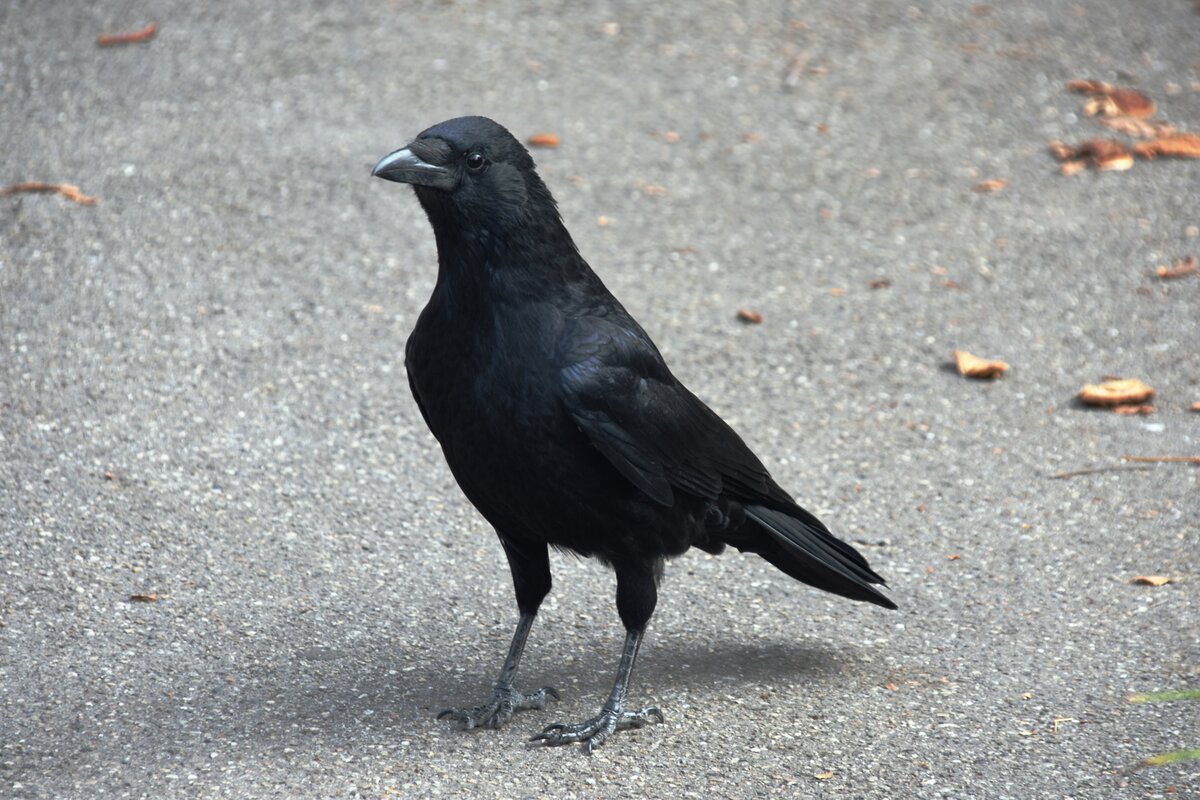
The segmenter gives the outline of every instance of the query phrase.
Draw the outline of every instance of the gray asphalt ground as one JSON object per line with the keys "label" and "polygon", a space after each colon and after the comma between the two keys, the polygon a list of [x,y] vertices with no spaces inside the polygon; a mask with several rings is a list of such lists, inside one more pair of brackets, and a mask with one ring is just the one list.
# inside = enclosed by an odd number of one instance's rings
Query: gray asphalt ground
{"label": "gray asphalt ground", "polygon": [[[1200,18],[1190,1],[875,4],[866,0],[722,4],[333,3],[9,0],[0,7],[0,182],[65,181],[100,199],[94,207],[39,193],[0,198],[0,798],[684,797],[1017,798],[1198,796],[1200,761],[1128,771],[1147,755],[1200,744],[1197,703],[1129,704],[1128,694],[1200,685],[1200,470],[1188,464],[1122,465],[1120,455],[1200,455],[1199,277],[1159,282],[1153,268],[1200,250],[1200,161],[1139,162],[1130,172],[1060,176],[1045,143],[1104,134],[1063,82],[1088,76],[1145,89],[1171,122],[1200,131]],[[617,736],[590,759],[573,749],[529,750],[522,742],[547,723],[592,715],[610,686],[621,642],[610,574],[595,564],[554,556],[556,587],[535,628],[518,684],[558,686],[564,700],[496,731],[460,733],[433,717],[445,705],[477,703],[493,682],[516,617],[508,573],[493,534],[458,492],[408,393],[401,349],[436,276],[433,236],[408,188],[368,178],[373,162],[430,124],[465,112],[492,115],[520,136],[555,131],[563,145],[534,153],[585,256],[658,341],[677,374],[739,429],[778,477],[888,578],[900,612],[853,604],[797,585],[756,557],[688,555],[671,563],[634,683],[633,703],[661,705],[667,724]],[[1154,416],[1120,416],[1077,406],[1075,392],[1107,374],[1141,378],[1159,390]],[[966,381],[946,366],[956,347],[1012,363],[997,382]],[[97,34],[160,25],[146,44],[100,49]],[[1127,583],[1136,574],[1176,578],[1158,589]],[[761,326],[735,320],[739,307],[761,311]],[[1009,184],[991,195],[972,188],[991,177]]]}

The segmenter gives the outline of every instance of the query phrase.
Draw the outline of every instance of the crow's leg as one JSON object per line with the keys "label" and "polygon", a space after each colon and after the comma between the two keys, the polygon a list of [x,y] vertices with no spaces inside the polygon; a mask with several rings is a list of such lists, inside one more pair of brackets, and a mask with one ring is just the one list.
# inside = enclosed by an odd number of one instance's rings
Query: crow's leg
{"label": "crow's leg", "polygon": [[534,614],[522,613],[512,640],[509,651],[490,697],[484,704],[473,708],[450,708],[439,713],[438,719],[448,718],[459,723],[464,730],[479,727],[499,728],[517,711],[529,709],[544,709],[549,698],[559,699],[559,693],[552,687],[547,686],[529,694],[524,694],[513,687],[512,683],[519,664],[529,631],[535,618]]}
{"label": "crow's leg", "polygon": [[628,631],[614,686],[607,701],[598,715],[581,723],[571,724],[557,723],[549,726],[529,740],[549,746],[562,745],[577,742],[584,742],[585,751],[590,753],[604,742],[615,731],[628,728],[639,728],[652,721],[665,722],[664,718],[659,708],[649,707],[631,711],[624,711],[624,699],[632,670],[643,634],[642,630]]}
{"label": "crow's leg", "polygon": [[624,705],[627,689],[646,625],[654,609],[657,597],[656,585],[661,569],[661,562],[616,565],[618,611],[628,630],[615,681],[607,701],[595,717],[576,724],[557,723],[549,726],[529,740],[549,746],[583,742],[585,750],[589,754],[617,730],[641,727],[653,721],[661,723],[666,720],[658,708],[648,707],[626,712]]}
{"label": "crow's leg", "polygon": [[543,687],[529,694],[524,694],[512,686],[538,608],[549,590],[551,582],[548,559],[548,548],[544,545],[515,544],[501,537],[512,571],[519,609],[521,613],[509,650],[490,698],[480,706],[464,709],[451,708],[440,712],[438,719],[448,718],[458,723],[464,729],[479,727],[499,728],[517,711],[529,709],[544,709],[549,698],[559,699],[559,693],[552,687]]}

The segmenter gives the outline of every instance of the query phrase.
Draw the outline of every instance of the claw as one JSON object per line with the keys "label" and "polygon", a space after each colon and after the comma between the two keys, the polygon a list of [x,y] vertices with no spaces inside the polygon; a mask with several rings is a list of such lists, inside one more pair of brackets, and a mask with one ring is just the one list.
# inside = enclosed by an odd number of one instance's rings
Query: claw
{"label": "claw", "polygon": [[556,723],[548,726],[539,733],[534,735],[527,741],[545,746],[558,746],[577,742],[581,742],[586,753],[590,754],[607,740],[611,734],[617,731],[630,728],[638,729],[652,722],[665,723],[665,717],[657,707],[649,707],[627,712],[620,709],[605,707],[598,715],[581,723],[573,724]]}
{"label": "claw", "polygon": [[482,705],[469,709],[447,708],[438,713],[437,719],[450,718],[458,723],[461,729],[468,730],[478,727],[487,727],[498,729],[511,718],[515,712],[530,709],[545,709],[548,698],[561,699],[559,692],[552,687],[547,686],[527,695],[509,687],[496,687],[488,701]]}

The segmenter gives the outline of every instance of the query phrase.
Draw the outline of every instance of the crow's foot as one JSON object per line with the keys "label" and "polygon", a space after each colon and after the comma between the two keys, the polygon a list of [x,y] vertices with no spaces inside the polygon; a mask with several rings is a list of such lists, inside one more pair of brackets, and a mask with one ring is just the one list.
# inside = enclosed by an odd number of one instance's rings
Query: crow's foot
{"label": "crow's foot", "polygon": [[525,694],[513,688],[496,687],[487,703],[474,708],[466,709],[449,708],[438,713],[438,719],[448,718],[458,723],[463,730],[481,727],[500,728],[516,711],[545,708],[549,698],[560,699],[559,693],[552,687],[547,686],[529,694]]}
{"label": "crow's foot", "polygon": [[615,731],[630,728],[640,728],[652,722],[663,723],[666,719],[658,708],[650,707],[628,712],[606,706],[597,716],[577,724],[567,724],[557,723],[549,726],[529,740],[547,746],[557,746],[583,741],[585,752],[590,753],[602,744]]}

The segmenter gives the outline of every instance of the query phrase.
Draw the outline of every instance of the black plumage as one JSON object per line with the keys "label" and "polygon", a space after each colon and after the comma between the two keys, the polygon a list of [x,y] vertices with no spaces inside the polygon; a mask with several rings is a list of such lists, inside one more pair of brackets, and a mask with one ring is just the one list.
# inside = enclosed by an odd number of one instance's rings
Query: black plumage
{"label": "black plumage", "polygon": [[654,610],[663,560],[695,547],[717,554],[727,545],[759,555],[797,580],[849,598],[895,607],[874,585],[884,583],[856,550],[838,539],[780,488],[736,433],[671,374],[656,346],[582,259],[527,151],[505,128],[484,117],[463,117],[428,128],[409,145],[382,159],[372,174],[412,185],[435,231],[439,266],[436,286],[406,345],[406,365],[413,394],[462,491],[496,530],[510,564],[521,617],[493,695],[480,707],[442,712],[467,727],[501,725],[515,710],[543,707],[553,688],[524,695],[511,685],[534,617],[551,584],[548,545],[599,558],[617,573],[617,609],[628,635],[613,691],[597,717],[575,725],[553,725],[534,738],[549,745],[582,740],[589,751],[618,728],[640,726],[662,716],[657,709],[625,710],[625,693],[642,634]]}

